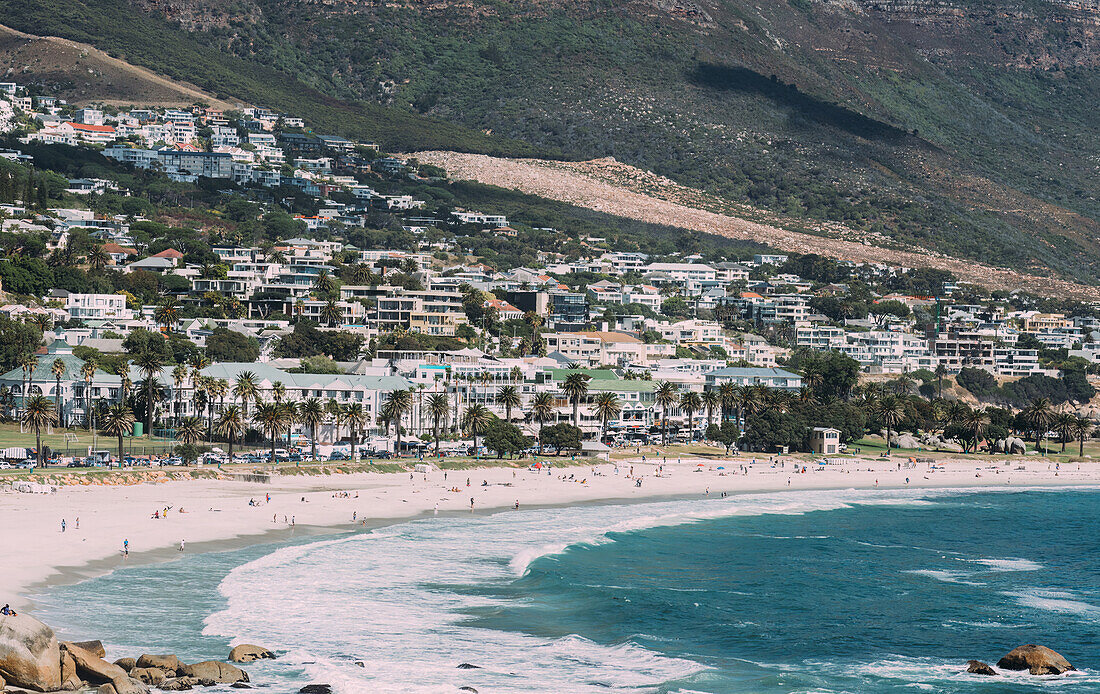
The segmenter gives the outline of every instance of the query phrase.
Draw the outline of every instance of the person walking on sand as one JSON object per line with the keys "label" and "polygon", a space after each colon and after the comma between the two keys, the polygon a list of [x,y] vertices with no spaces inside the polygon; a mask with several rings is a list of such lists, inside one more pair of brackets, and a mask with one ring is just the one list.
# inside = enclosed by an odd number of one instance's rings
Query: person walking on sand
{"label": "person walking on sand", "polygon": [[180,542],[178,550],[180,552],[184,552],[185,550],[185,540],[181,539]]}
{"label": "person walking on sand", "polygon": [[65,519],[61,519],[61,532],[65,533],[66,529],[66,523]]}
{"label": "person walking on sand", "polygon": [[128,539],[124,539],[123,544],[123,552],[124,556],[128,556],[129,544],[129,543]]}
{"label": "person walking on sand", "polygon": [[475,509],[474,508],[475,502],[474,497],[472,497],[470,498],[470,502],[471,510]]}
{"label": "person walking on sand", "polygon": [[80,521],[79,517],[76,517],[75,522],[74,529],[75,529],[79,530],[80,526]]}

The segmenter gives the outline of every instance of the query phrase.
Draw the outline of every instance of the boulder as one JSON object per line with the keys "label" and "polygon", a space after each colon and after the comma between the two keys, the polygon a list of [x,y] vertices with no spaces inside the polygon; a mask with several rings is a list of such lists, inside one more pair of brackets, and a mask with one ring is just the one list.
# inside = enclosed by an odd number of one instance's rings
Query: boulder
{"label": "boulder", "polygon": [[117,694],[149,694],[150,690],[148,686],[138,680],[131,678],[127,678],[123,680],[117,680],[112,683],[116,690]]}
{"label": "boulder", "polygon": [[127,658],[121,658],[115,661],[114,664],[117,665],[125,671],[129,672],[136,667],[136,660],[133,658]]}
{"label": "boulder", "polygon": [[120,667],[108,662],[84,649],[70,642],[61,642],[61,648],[71,656],[75,662],[77,673],[95,684],[110,683],[128,679],[127,673]]}
{"label": "boulder", "polygon": [[897,435],[892,442],[897,448],[914,449],[918,448],[922,445],[919,439],[911,434],[903,434]]}
{"label": "boulder", "polygon": [[204,679],[211,679],[218,683],[229,684],[240,681],[249,682],[249,677],[246,672],[230,664],[211,660],[189,665],[183,665],[181,669],[183,675]]}
{"label": "boulder", "polygon": [[1026,444],[1022,438],[1016,437],[1007,437],[1005,440],[1005,452],[1008,454],[1025,454],[1027,451]]}
{"label": "boulder", "polygon": [[38,691],[55,691],[60,689],[62,682],[59,644],[52,629],[29,616],[20,614],[0,616],[0,674],[5,680],[7,685]]}
{"label": "boulder", "polygon": [[481,669],[480,667],[469,663],[464,662],[458,665],[456,669]]}
{"label": "boulder", "polygon": [[136,667],[130,671],[129,676],[142,682],[149,685],[159,685],[167,679],[165,671],[155,668],[148,668]]}
{"label": "boulder", "polygon": [[159,685],[158,688],[163,691],[187,691],[192,690],[193,686],[189,678],[175,678],[166,680]]}
{"label": "boulder", "polygon": [[234,647],[231,651],[228,658],[230,662],[248,663],[263,659],[275,659],[276,655],[268,649],[258,646],[250,644],[241,644]]}
{"label": "boulder", "polygon": [[969,660],[967,671],[968,673],[992,676],[997,675],[996,671],[988,664],[977,660]]}
{"label": "boulder", "polygon": [[106,658],[106,653],[105,648],[100,640],[89,640],[91,641],[73,642],[76,646],[80,647],[89,652],[101,658]]}
{"label": "boulder", "polygon": [[67,691],[74,691],[82,687],[83,683],[77,673],[75,661],[67,651],[61,651],[61,670],[62,682],[61,689]]}
{"label": "boulder", "polygon": [[242,682],[237,682],[230,685],[230,688],[239,689],[252,689],[253,687],[249,684]]}
{"label": "boulder", "polygon": [[299,694],[332,694],[332,689],[330,684],[309,684],[299,690]]}
{"label": "boulder", "polygon": [[174,655],[160,655],[144,654],[136,660],[136,667],[143,668],[155,668],[171,675],[178,674],[184,664]]}
{"label": "boulder", "polygon": [[1028,644],[1016,648],[998,661],[997,666],[1004,669],[1016,671],[1026,670],[1033,675],[1059,674],[1076,669],[1060,654],[1044,646],[1032,644]]}
{"label": "boulder", "polygon": [[106,683],[101,685],[95,690],[96,694],[118,694],[117,691],[112,684]]}
{"label": "boulder", "polygon": [[963,453],[963,446],[957,442],[953,441],[942,441],[938,444],[937,449],[944,452]]}
{"label": "boulder", "polygon": [[1,692],[5,689],[6,685],[6,683],[3,677],[1,675],[0,677],[0,692]]}

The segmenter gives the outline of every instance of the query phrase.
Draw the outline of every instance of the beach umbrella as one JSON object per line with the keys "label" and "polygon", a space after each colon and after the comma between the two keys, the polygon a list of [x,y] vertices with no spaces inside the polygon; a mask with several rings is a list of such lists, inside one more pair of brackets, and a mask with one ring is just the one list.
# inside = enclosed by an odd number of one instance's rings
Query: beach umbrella
{"label": "beach umbrella", "polygon": [[721,466],[717,467],[717,470],[724,470],[725,468],[724,466]]}

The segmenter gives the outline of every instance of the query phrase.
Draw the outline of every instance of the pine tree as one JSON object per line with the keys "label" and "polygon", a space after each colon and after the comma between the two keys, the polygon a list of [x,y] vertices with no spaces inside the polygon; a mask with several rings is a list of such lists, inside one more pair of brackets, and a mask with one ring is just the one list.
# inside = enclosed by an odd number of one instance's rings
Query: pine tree
{"label": "pine tree", "polygon": [[46,210],[48,206],[48,191],[47,184],[44,178],[41,179],[37,188],[37,205],[40,210]]}

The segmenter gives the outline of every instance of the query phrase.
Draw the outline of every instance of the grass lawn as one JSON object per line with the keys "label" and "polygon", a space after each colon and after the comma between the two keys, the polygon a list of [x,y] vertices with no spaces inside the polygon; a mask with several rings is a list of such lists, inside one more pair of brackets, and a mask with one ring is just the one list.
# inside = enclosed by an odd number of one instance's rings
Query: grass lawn
{"label": "grass lawn", "polygon": [[[54,427],[51,435],[44,430],[41,437],[42,443],[56,453],[72,455],[86,455],[89,446],[94,444],[97,449],[108,449],[117,455],[117,438],[91,432],[82,428],[66,428]],[[35,432],[31,429],[21,432],[19,423],[2,423],[0,427],[0,448],[13,447],[35,447],[36,442]],[[124,443],[128,454],[137,454],[159,452],[170,448],[176,444],[173,440],[156,438],[138,437],[140,438],[125,438]]]}

